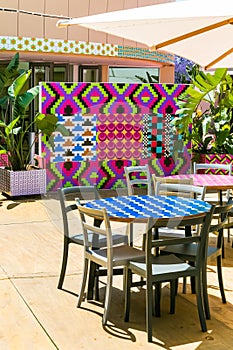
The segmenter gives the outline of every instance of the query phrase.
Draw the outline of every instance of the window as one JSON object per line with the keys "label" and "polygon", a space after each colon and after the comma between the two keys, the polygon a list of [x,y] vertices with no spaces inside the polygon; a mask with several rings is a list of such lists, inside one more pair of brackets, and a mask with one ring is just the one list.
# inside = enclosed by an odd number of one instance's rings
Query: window
{"label": "window", "polygon": [[100,82],[101,80],[101,66],[79,66],[79,81],[82,82]]}
{"label": "window", "polygon": [[151,68],[147,67],[143,68],[138,68],[132,67],[134,68],[128,67],[109,67],[109,82],[133,83],[141,83],[143,82],[139,77],[143,78],[148,82],[147,72],[150,76],[150,77],[154,77],[152,82],[159,82],[159,69],[157,68]]}

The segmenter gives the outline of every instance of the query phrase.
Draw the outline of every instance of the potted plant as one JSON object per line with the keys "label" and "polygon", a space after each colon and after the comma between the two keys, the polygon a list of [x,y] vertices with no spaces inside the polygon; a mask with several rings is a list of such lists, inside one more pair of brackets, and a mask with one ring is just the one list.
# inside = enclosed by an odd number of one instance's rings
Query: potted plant
{"label": "potted plant", "polygon": [[[29,144],[29,137],[30,131],[36,128],[38,132],[50,137],[55,130],[59,129],[62,133],[66,132],[64,127],[58,124],[58,118],[54,115],[47,115],[39,113],[30,122],[25,114],[29,106],[39,93],[39,85],[26,90],[25,85],[29,79],[31,74],[31,70],[21,72],[17,70],[18,63],[17,54],[5,70],[0,73],[0,87],[2,106],[0,122],[0,155],[7,155],[7,158],[3,158],[1,162],[5,163],[5,167],[0,169],[0,191],[13,196],[46,193],[46,169],[31,170],[30,163],[31,153],[35,140]],[[7,88],[7,95],[3,96],[5,88]]]}
{"label": "potted plant", "polygon": [[[233,154],[233,130],[232,119],[233,97],[233,84],[232,77],[227,73],[227,69],[220,68],[215,70],[213,74],[200,71],[193,75],[191,84],[184,93],[180,97],[178,103],[179,108],[177,111],[178,116],[173,121],[175,128],[183,137],[183,141],[187,143],[191,142],[193,155],[194,154],[193,160],[198,161],[201,155],[212,154]],[[179,143],[177,146],[180,147]]]}

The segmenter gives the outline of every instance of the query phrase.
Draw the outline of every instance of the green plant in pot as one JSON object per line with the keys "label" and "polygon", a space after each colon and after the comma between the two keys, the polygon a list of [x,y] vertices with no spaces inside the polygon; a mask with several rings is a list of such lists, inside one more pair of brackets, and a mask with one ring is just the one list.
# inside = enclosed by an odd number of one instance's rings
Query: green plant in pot
{"label": "green plant in pot", "polygon": [[[52,135],[55,130],[60,130],[63,134],[67,134],[66,130],[62,125],[58,124],[58,116],[45,114],[37,113],[33,120],[29,122],[26,112],[30,104],[37,96],[39,92],[39,85],[26,90],[25,86],[29,79],[31,74],[31,70],[20,72],[17,69],[17,56],[12,59],[10,64],[3,73],[0,72],[0,77],[3,76],[0,80],[0,89],[1,93],[7,87],[7,96],[2,96],[2,105],[5,104],[5,113],[2,113],[0,123],[0,154],[7,154],[8,158],[7,168],[14,171],[22,170],[26,170],[30,161],[31,155],[31,151],[34,141],[29,145],[29,134],[31,130],[35,129],[39,130],[38,133],[42,133],[49,137]],[[3,79],[10,74],[8,74],[10,65],[12,76],[16,78],[8,88],[7,86],[12,79]],[[11,114],[9,111],[9,101],[11,101]],[[1,82],[3,82],[5,86],[1,86]]]}
{"label": "green plant in pot", "polygon": [[[194,161],[202,154],[233,154],[233,132],[232,119],[233,97],[233,84],[232,77],[227,73],[227,69],[218,68],[212,73],[206,73],[201,71],[197,74],[193,76],[191,84],[179,98],[178,104],[179,108],[176,113],[178,116],[173,121],[175,127],[178,133],[182,134],[184,142],[191,142],[192,146],[192,152],[196,154]],[[177,146],[180,147],[179,143]]]}

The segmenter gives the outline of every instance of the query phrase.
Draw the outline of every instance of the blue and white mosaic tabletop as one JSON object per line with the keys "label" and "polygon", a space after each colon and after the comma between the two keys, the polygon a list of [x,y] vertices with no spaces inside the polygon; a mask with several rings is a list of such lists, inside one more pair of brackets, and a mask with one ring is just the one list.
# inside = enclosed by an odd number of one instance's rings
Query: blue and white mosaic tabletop
{"label": "blue and white mosaic tabletop", "polygon": [[133,221],[141,222],[145,221],[150,217],[157,219],[169,219],[177,217],[197,216],[209,211],[212,205],[204,201],[195,199],[169,196],[128,196],[110,197],[85,203],[84,206],[94,209],[103,209],[105,207],[111,220],[118,221],[124,221],[128,222]]}

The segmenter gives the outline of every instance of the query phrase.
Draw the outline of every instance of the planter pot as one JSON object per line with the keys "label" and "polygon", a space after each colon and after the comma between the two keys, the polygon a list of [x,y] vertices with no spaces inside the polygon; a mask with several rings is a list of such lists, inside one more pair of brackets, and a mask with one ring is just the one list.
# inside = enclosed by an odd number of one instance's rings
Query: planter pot
{"label": "planter pot", "polygon": [[0,157],[0,167],[4,167],[8,165],[8,158],[7,154],[1,154]]}
{"label": "planter pot", "polygon": [[[199,153],[193,152],[192,155],[192,168],[193,166],[193,164],[194,162],[199,163],[206,163],[206,154]],[[204,174],[205,172],[205,170],[199,170],[198,173],[200,174]],[[193,168],[192,170],[193,173]]]}
{"label": "planter pot", "polygon": [[0,168],[0,191],[5,193],[11,196],[19,196],[39,194],[46,194],[46,169],[31,170],[25,171],[13,171],[5,169]]}
{"label": "planter pot", "polygon": [[206,154],[198,153],[193,152],[192,155],[192,162],[194,162],[194,161],[198,163],[205,163],[206,161],[206,156],[207,156]]}

